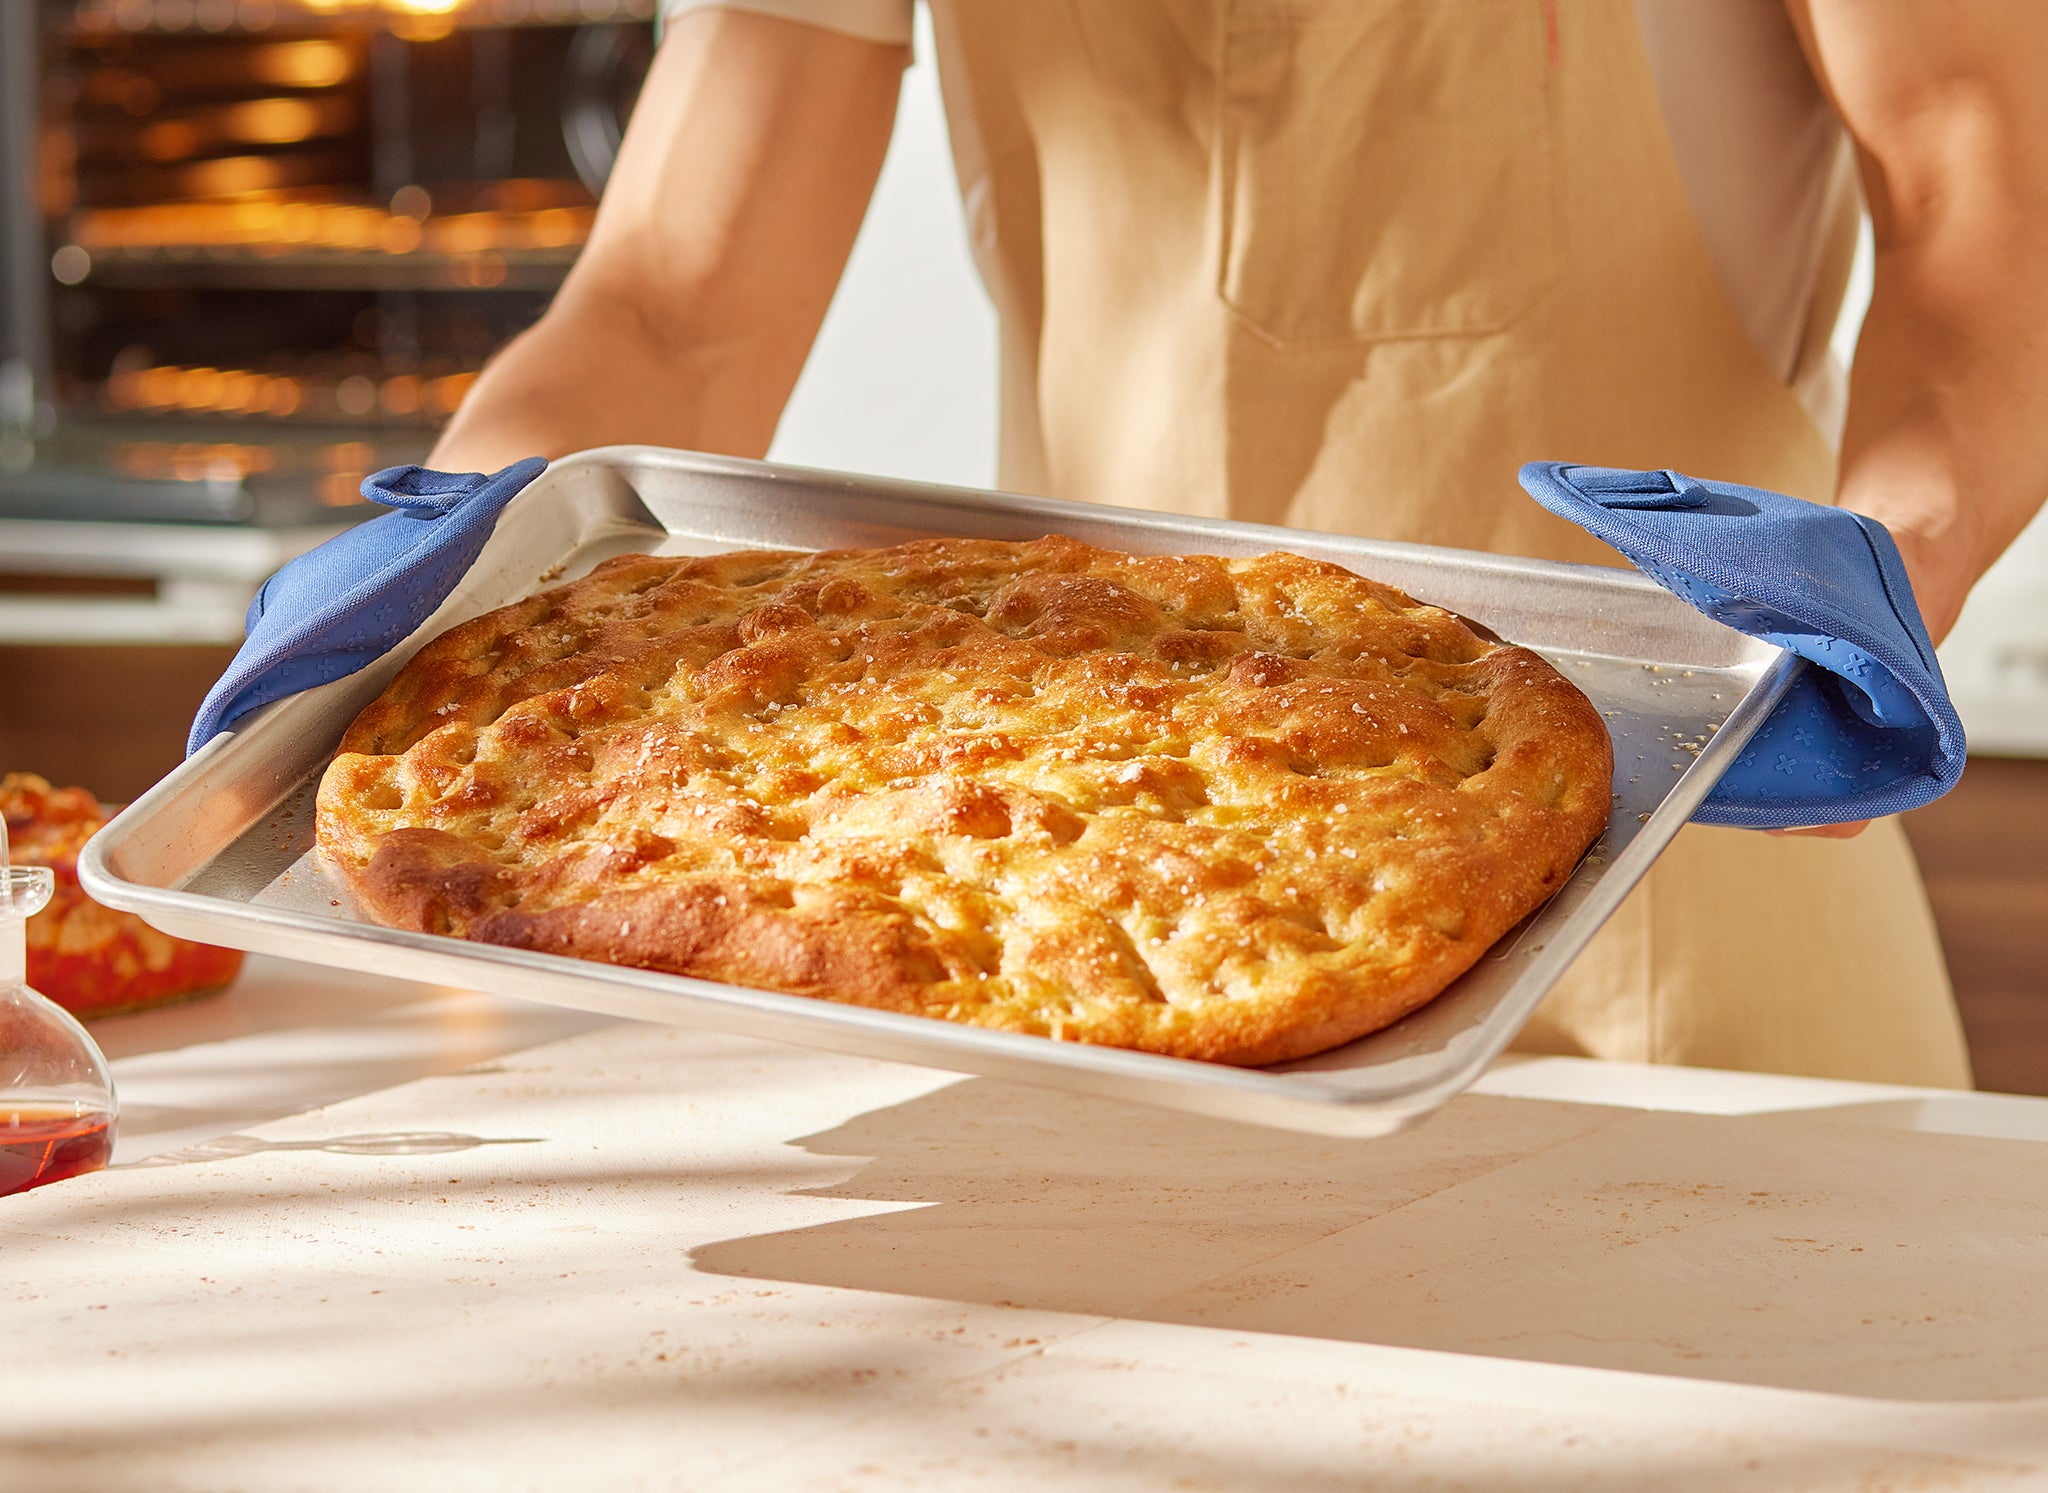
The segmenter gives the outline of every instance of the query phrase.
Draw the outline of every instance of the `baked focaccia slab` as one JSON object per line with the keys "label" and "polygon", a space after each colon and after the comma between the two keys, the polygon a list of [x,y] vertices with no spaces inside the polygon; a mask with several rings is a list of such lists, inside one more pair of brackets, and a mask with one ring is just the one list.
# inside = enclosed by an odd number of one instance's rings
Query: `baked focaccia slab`
{"label": "baked focaccia slab", "polygon": [[384,924],[1016,1031],[1229,1063],[1260,1064],[1313,1054],[1387,1025],[1431,998],[1560,885],[1607,821],[1612,765],[1609,735],[1587,698],[1530,650],[1485,641],[1454,616],[1333,565],[1278,552],[1253,559],[1133,556],[1053,537],[1023,544],[938,538],[885,549],[610,560],[585,577],[459,625],[422,649],[349,730],[318,791],[318,845],[372,918]]}

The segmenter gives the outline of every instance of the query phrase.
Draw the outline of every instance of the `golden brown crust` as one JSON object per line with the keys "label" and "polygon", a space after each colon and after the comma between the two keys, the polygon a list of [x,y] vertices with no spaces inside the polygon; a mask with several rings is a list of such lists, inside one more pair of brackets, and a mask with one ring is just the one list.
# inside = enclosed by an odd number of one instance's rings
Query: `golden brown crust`
{"label": "golden brown crust", "polygon": [[1044,1035],[1248,1065],[1307,1056],[1387,1025],[1436,994],[1562,882],[1607,821],[1612,763],[1608,733],[1585,697],[1532,652],[1484,641],[1453,616],[1337,567],[1281,553],[1249,560],[1126,556],[1057,537],[1024,544],[932,539],[889,549],[609,560],[586,577],[459,626],[424,648],[353,725],[319,789],[318,843],[375,919],[388,924]]}

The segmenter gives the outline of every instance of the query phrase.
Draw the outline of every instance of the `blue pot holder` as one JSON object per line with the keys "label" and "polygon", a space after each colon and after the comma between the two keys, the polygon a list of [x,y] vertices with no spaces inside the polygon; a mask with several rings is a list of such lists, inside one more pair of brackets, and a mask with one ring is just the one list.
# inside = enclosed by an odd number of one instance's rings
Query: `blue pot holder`
{"label": "blue pot holder", "polygon": [[345,676],[379,657],[416,629],[446,598],[477,558],[505,506],[548,466],[542,458],[528,458],[493,474],[446,474],[411,465],[386,469],[366,479],[361,488],[364,497],[397,510],[358,525],[288,563],[266,581],[248,609],[245,642],[198,712],[188,738],[188,755],[261,705]]}
{"label": "blue pot holder", "polygon": [[1795,653],[1810,664],[1694,816],[1701,823],[1755,828],[1794,828],[1871,819],[1919,807],[1953,788],[1965,765],[1965,742],[1897,549],[1883,525],[1854,513],[1736,484],[1703,481],[1668,471],[1635,471],[1536,462],[1521,468],[1521,484],[1538,502],[1620,551],[1655,580],[1710,618]]}
{"label": "blue pot holder", "polygon": [[[1709,617],[1796,653],[1811,664],[1694,816],[1699,822],[1755,828],[1793,828],[1887,816],[1925,803],[1952,788],[1964,768],[1964,739],[1894,543],[1876,521],[1768,491],[1657,472],[1536,462],[1521,469],[1522,484],[1537,501],[1620,551],[1647,574]],[[409,465],[380,472],[362,484],[365,497],[398,510],[356,527],[286,565],[266,582],[249,609],[247,641],[201,708],[188,740],[190,753],[261,705],[352,673],[406,638],[439,606],[472,565],[504,509],[548,464],[535,457],[490,474],[444,474]]]}

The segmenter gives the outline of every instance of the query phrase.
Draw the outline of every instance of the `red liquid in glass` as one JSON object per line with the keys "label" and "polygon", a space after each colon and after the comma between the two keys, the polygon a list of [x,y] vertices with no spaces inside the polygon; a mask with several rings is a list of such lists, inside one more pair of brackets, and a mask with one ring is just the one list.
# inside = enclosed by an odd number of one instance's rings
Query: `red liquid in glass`
{"label": "red liquid in glass", "polygon": [[106,1165],[112,1153],[114,1135],[112,1117],[103,1113],[80,1115],[70,1111],[22,1106],[10,1112],[0,1109],[0,1196],[96,1170]]}

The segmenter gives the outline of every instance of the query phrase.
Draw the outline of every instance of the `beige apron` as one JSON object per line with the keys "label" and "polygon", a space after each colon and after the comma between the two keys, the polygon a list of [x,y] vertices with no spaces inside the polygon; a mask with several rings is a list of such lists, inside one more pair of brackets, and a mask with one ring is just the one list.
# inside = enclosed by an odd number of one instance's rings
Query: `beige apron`
{"label": "beige apron", "polygon": [[[1543,557],[1618,564],[1616,554],[1524,497],[1514,473],[1529,458],[1680,469],[1829,500],[1834,452],[1747,334],[1717,277],[1685,198],[1629,0],[935,0],[939,57],[974,248],[1002,321],[1002,474],[1011,490]],[[1688,828],[1542,1009],[1522,1045],[1536,1050],[1939,1085],[1967,1085],[1967,1060],[1927,902],[1899,826],[1889,821],[1848,842]],[[1823,352],[1847,270],[1839,253],[1816,300],[1808,353]]]}

